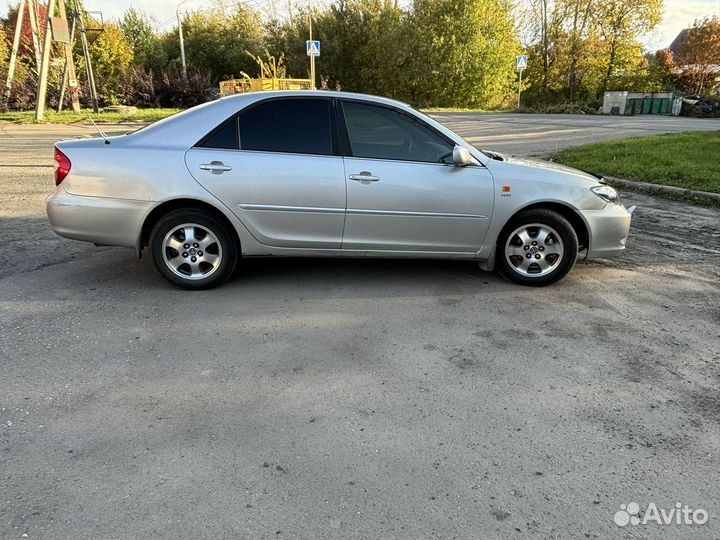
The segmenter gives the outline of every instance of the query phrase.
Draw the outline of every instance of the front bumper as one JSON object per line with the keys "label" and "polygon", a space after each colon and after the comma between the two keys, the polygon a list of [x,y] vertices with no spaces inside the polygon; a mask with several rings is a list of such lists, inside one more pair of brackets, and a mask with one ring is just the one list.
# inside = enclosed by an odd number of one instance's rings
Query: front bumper
{"label": "front bumper", "polygon": [[61,184],[46,202],[46,210],[53,231],[59,235],[67,238],[95,243],[101,245],[108,245],[128,247],[136,247],[144,218],[150,210],[152,202],[80,196],[67,193]]}
{"label": "front bumper", "polygon": [[618,255],[625,249],[630,227],[632,212],[635,208],[626,209],[623,205],[619,204],[608,203],[605,207],[599,210],[587,210],[583,211],[589,234],[589,244],[586,259],[592,259],[602,257],[610,257]]}

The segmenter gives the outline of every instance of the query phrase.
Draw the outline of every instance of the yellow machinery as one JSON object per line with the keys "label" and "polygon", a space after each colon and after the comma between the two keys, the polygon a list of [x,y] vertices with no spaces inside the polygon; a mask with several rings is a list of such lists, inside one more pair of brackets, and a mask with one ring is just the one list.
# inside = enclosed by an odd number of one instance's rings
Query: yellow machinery
{"label": "yellow machinery", "polygon": [[255,79],[246,78],[242,79],[233,79],[219,82],[221,96],[226,96],[235,94],[260,91],[283,90],[307,90],[311,89],[311,79],[266,78],[257,78]]}

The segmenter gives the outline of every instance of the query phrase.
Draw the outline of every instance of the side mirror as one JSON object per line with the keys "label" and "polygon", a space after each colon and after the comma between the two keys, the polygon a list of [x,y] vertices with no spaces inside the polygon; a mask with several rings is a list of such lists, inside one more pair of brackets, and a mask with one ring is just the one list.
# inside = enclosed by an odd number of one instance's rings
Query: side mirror
{"label": "side mirror", "polygon": [[453,151],[453,162],[456,166],[460,167],[464,167],[474,162],[471,155],[469,151],[464,147],[455,144]]}

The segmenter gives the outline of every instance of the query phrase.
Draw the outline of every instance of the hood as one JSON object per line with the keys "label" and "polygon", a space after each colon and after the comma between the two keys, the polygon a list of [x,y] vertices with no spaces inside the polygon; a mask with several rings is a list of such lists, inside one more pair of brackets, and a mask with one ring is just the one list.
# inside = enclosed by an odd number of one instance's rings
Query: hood
{"label": "hood", "polygon": [[600,184],[600,178],[592,174],[568,166],[553,162],[534,158],[513,156],[502,155],[505,163],[519,167],[530,169],[535,169],[536,171],[553,174],[561,173],[573,177],[573,179],[587,182],[588,186]]}

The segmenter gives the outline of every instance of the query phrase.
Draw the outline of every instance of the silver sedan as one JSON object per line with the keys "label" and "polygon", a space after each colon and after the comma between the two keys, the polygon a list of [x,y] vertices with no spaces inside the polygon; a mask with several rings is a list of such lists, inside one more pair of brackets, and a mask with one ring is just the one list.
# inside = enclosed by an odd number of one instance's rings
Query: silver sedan
{"label": "silver sedan", "polygon": [[478,150],[442,125],[402,103],[378,97],[350,93],[287,91],[244,94],[206,103],[127,135],[57,142],[55,149],[55,191],[47,200],[47,214],[55,232],[67,238],[135,249],[139,254],[147,247],[159,271],[172,283],[191,289],[204,289],[218,285],[230,276],[243,256],[320,256],[446,258],[476,260],[485,270],[497,269],[504,277],[524,285],[547,285],[566,276],[580,255],[589,258],[614,256],[624,251],[632,214],[620,203],[617,192],[598,177],[557,164]]}

